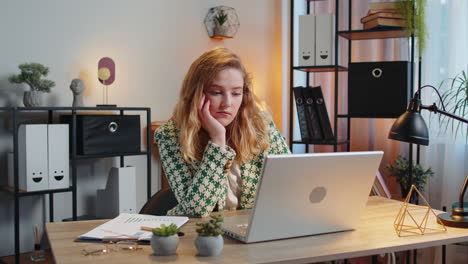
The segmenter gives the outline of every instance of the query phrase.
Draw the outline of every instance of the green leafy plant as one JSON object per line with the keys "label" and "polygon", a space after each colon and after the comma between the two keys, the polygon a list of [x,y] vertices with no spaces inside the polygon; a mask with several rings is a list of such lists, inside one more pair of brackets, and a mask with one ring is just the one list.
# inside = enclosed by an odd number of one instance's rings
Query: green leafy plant
{"label": "green leafy plant", "polygon": [[152,231],[154,236],[166,237],[178,234],[179,230],[177,226],[173,223],[168,226],[167,226],[164,224],[163,224],[158,228],[154,228]]}
{"label": "green leafy plant", "polygon": [[[443,90],[444,86],[448,86],[448,88],[442,95],[442,100],[446,108],[446,111],[465,118],[468,116],[468,81],[467,74],[464,70],[452,78],[447,79],[442,81],[438,88],[439,90]],[[450,126],[453,133],[456,138],[459,133],[458,133],[464,126],[466,127],[465,136],[465,141],[468,142],[468,126],[463,124],[463,123],[452,118],[450,118],[444,115],[439,115],[439,121],[440,127],[446,126],[442,131],[446,132]]]}
{"label": "green leafy plant", "polygon": [[417,37],[419,45],[418,47],[419,54],[421,57],[426,45],[427,35],[425,19],[425,9],[427,0],[408,0],[406,1],[398,1],[398,11],[403,17],[406,21],[406,25],[405,29],[409,35],[413,34]]}
{"label": "green leafy plant", "polygon": [[224,10],[220,9],[217,13],[215,17],[214,17],[217,22],[220,25],[218,26],[222,26],[227,20],[228,16],[225,12]]}
{"label": "green leafy plant", "polygon": [[[409,184],[409,179],[408,175],[409,167],[409,163],[407,159],[399,155],[395,161],[395,165],[394,166],[390,164],[386,166],[391,173],[391,177],[395,177],[401,188],[403,198],[406,197],[411,187]],[[431,168],[426,169],[428,170],[423,169],[421,165],[413,162],[412,169],[412,184],[414,184],[419,191],[423,191],[429,177],[433,177],[434,173]]]}
{"label": "green leafy plant", "polygon": [[50,92],[50,89],[55,86],[55,82],[45,79],[41,78],[47,76],[49,72],[49,68],[44,66],[39,63],[25,63],[18,66],[21,71],[21,73],[17,75],[13,75],[8,78],[11,83],[25,83],[29,85],[31,91],[37,91]]}
{"label": "green leafy plant", "polygon": [[196,229],[196,232],[201,236],[216,236],[221,235],[224,233],[221,229],[223,221],[223,217],[220,215],[212,215],[210,220],[206,222],[195,223],[197,224],[195,225],[201,228]]}

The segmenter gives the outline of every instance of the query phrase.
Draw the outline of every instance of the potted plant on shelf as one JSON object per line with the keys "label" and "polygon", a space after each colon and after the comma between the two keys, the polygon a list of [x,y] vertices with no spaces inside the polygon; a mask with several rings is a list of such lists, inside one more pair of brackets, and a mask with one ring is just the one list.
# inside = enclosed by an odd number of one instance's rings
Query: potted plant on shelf
{"label": "potted plant on shelf", "polygon": [[[402,194],[402,197],[406,197],[411,187],[409,183],[408,171],[409,163],[407,159],[399,155],[395,161],[395,165],[390,164],[386,166],[391,172],[391,177],[395,177],[400,186]],[[423,191],[429,177],[433,177],[434,173],[431,168],[426,169],[428,170],[423,169],[421,165],[413,162],[412,169],[412,184],[414,184],[417,189],[421,192]]]}
{"label": "potted plant on shelf", "polygon": [[425,48],[427,37],[426,25],[425,20],[425,9],[427,0],[409,0],[405,1],[398,1],[398,11],[406,21],[405,29],[409,35],[413,34],[418,40],[418,46],[419,56],[421,56]]}
{"label": "potted plant on shelf", "polygon": [[178,234],[179,230],[175,224],[171,224],[167,226],[163,224],[158,228],[154,228],[152,231],[153,235],[150,242],[155,255],[162,256],[175,255],[179,242],[179,238]]}
{"label": "potted plant on shelf", "polygon": [[24,92],[23,102],[26,107],[37,106],[42,106],[42,92],[50,92],[50,89],[55,86],[55,82],[45,79],[41,78],[47,76],[49,72],[49,68],[44,66],[39,63],[25,63],[18,66],[21,71],[21,73],[17,75],[13,75],[8,78],[11,83],[15,83],[17,84],[24,83],[28,84],[31,90]]}
{"label": "potted plant on shelf", "polygon": [[215,36],[225,36],[227,28],[224,25],[228,18],[228,14],[222,9],[218,9],[217,12],[217,13],[214,18],[215,20],[215,27],[213,31]]}
{"label": "potted plant on shelf", "polygon": [[[449,78],[443,81],[439,86],[439,91],[447,83],[449,83],[448,89],[442,94],[442,101],[443,101],[447,111],[456,115],[467,118],[468,114],[468,82],[467,73],[464,71],[462,71],[453,78]],[[450,125],[452,131],[455,137],[457,137],[459,130],[463,128],[463,123],[459,122],[452,118],[449,118],[444,115],[439,115],[439,123],[441,127],[445,124],[445,129],[441,130],[446,132]],[[465,134],[465,141],[468,142],[468,128],[465,124],[466,129]],[[459,133],[463,135],[463,132]]]}
{"label": "potted plant on shelf", "polygon": [[199,228],[195,231],[199,234],[195,241],[195,245],[197,249],[200,256],[216,256],[220,254],[223,248],[224,243],[222,235],[224,233],[221,229],[223,221],[223,217],[220,215],[212,215],[210,220],[206,222],[201,222],[196,224]]}

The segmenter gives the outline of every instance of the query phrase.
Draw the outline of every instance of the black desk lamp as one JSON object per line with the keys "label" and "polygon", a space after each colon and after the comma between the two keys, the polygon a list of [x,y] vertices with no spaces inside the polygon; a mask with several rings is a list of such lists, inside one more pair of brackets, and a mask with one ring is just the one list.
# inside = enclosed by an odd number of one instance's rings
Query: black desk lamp
{"label": "black desk lamp", "polygon": [[[435,113],[439,113],[463,122],[468,123],[467,119],[446,112],[440,95],[436,88],[430,85],[425,85],[418,89],[411,100],[408,106],[407,111],[396,120],[391,129],[388,138],[400,141],[424,145],[429,145],[429,136],[428,129],[425,122],[420,113],[421,109],[426,109]],[[448,226],[464,228],[468,228],[468,210],[464,209],[463,199],[468,186],[468,175],[460,192],[458,208],[453,208],[451,213],[444,213],[437,216],[439,221]],[[420,99],[420,91],[426,87],[431,87],[436,91],[441,101],[443,110],[438,109],[438,108],[434,102],[431,106],[422,105]]]}

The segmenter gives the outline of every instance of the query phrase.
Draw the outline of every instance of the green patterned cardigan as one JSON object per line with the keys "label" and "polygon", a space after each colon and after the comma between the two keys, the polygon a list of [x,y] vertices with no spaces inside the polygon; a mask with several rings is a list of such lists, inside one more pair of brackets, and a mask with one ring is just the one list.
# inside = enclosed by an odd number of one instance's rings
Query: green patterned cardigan
{"label": "green patterned cardigan", "polygon": [[[178,139],[178,131],[173,121],[170,120],[156,130],[155,136],[159,149],[161,158],[162,166],[172,189],[179,204],[167,212],[168,215],[188,215],[198,217],[206,216],[210,214],[217,204],[220,211],[224,210],[226,197],[226,174],[230,170],[226,170],[231,162],[235,159],[236,155],[235,151],[228,146],[224,149],[214,143],[209,141],[205,149],[201,162],[187,163],[184,159]],[[240,200],[240,208],[243,209],[251,208],[253,205],[259,179],[266,154],[279,154],[290,153],[289,149],[275,125],[272,121],[269,128],[270,147],[258,155],[254,156],[250,162],[245,163],[241,166],[242,188]]]}

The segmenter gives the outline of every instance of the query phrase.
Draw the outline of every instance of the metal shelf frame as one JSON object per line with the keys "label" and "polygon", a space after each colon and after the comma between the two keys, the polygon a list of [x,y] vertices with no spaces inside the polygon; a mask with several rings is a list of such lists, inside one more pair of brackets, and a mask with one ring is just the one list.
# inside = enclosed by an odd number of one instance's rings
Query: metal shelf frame
{"label": "metal shelf frame", "polygon": [[[151,132],[151,108],[145,107],[0,107],[0,111],[10,113],[13,130],[13,147],[14,187],[0,186],[0,190],[11,194],[14,198],[14,230],[15,252],[15,263],[19,263],[20,258],[20,238],[19,219],[20,205],[19,201],[20,197],[49,194],[49,216],[50,222],[54,222],[54,211],[53,207],[54,199],[54,193],[67,192],[72,192],[73,221],[77,221],[77,161],[84,159],[120,157],[120,166],[124,168],[125,164],[124,157],[132,155],[146,155],[147,159],[147,200],[151,199],[151,145],[152,141]],[[70,137],[71,141],[70,166],[71,172],[71,184],[70,188],[27,192],[19,189],[18,160],[18,129],[20,124],[18,121],[19,115],[29,112],[47,112],[48,116],[47,120],[47,124],[52,124],[54,115],[56,111],[69,111],[72,115],[71,133]],[[79,112],[89,112],[96,111],[117,112],[121,115],[125,115],[125,111],[135,111],[146,112],[147,133],[146,134],[146,151],[134,153],[118,153],[110,155],[77,155],[76,118]]]}
{"label": "metal shelf frame", "polygon": [[[347,30],[339,30],[340,7],[340,3],[347,0],[335,0],[335,60],[334,65],[326,66],[314,66],[302,67],[294,66],[294,60],[295,56],[294,47],[294,34],[295,30],[294,23],[294,0],[290,0],[290,65],[289,122],[289,143],[291,151],[293,150],[293,144],[306,144],[306,152],[309,152],[308,148],[308,144],[321,145],[333,145],[333,149],[336,153],[339,145],[346,144],[347,151],[350,151],[351,134],[351,118],[396,118],[392,116],[385,117],[383,116],[373,116],[369,115],[360,117],[350,116],[346,113],[338,114],[339,96],[339,72],[347,72],[351,62],[352,48],[352,40],[367,40],[396,38],[408,38],[410,41],[410,51],[409,58],[411,65],[410,83],[411,83],[410,94],[414,93],[415,55],[415,43],[413,34],[409,35],[403,28],[384,28],[365,30],[352,30],[352,0],[348,0],[348,26]],[[334,123],[333,130],[335,140],[329,142],[323,141],[304,142],[293,139],[294,133],[294,96],[293,92],[294,82],[294,71],[301,71],[306,72],[306,86],[309,86],[310,80],[310,73],[325,72],[334,72],[334,99],[333,103],[334,115],[332,118]],[[347,39],[348,45],[348,66],[339,65],[339,52],[339,37]],[[347,127],[347,134],[345,139],[338,139],[338,119],[346,119]],[[320,2],[323,0],[305,0],[307,5],[306,9],[308,14],[310,14],[310,3]],[[421,83],[421,57],[419,57],[419,62],[418,67],[419,71],[418,88]],[[409,147],[410,159],[410,163],[412,158],[413,148],[411,143]],[[419,145],[417,151],[417,159],[419,162]]]}

